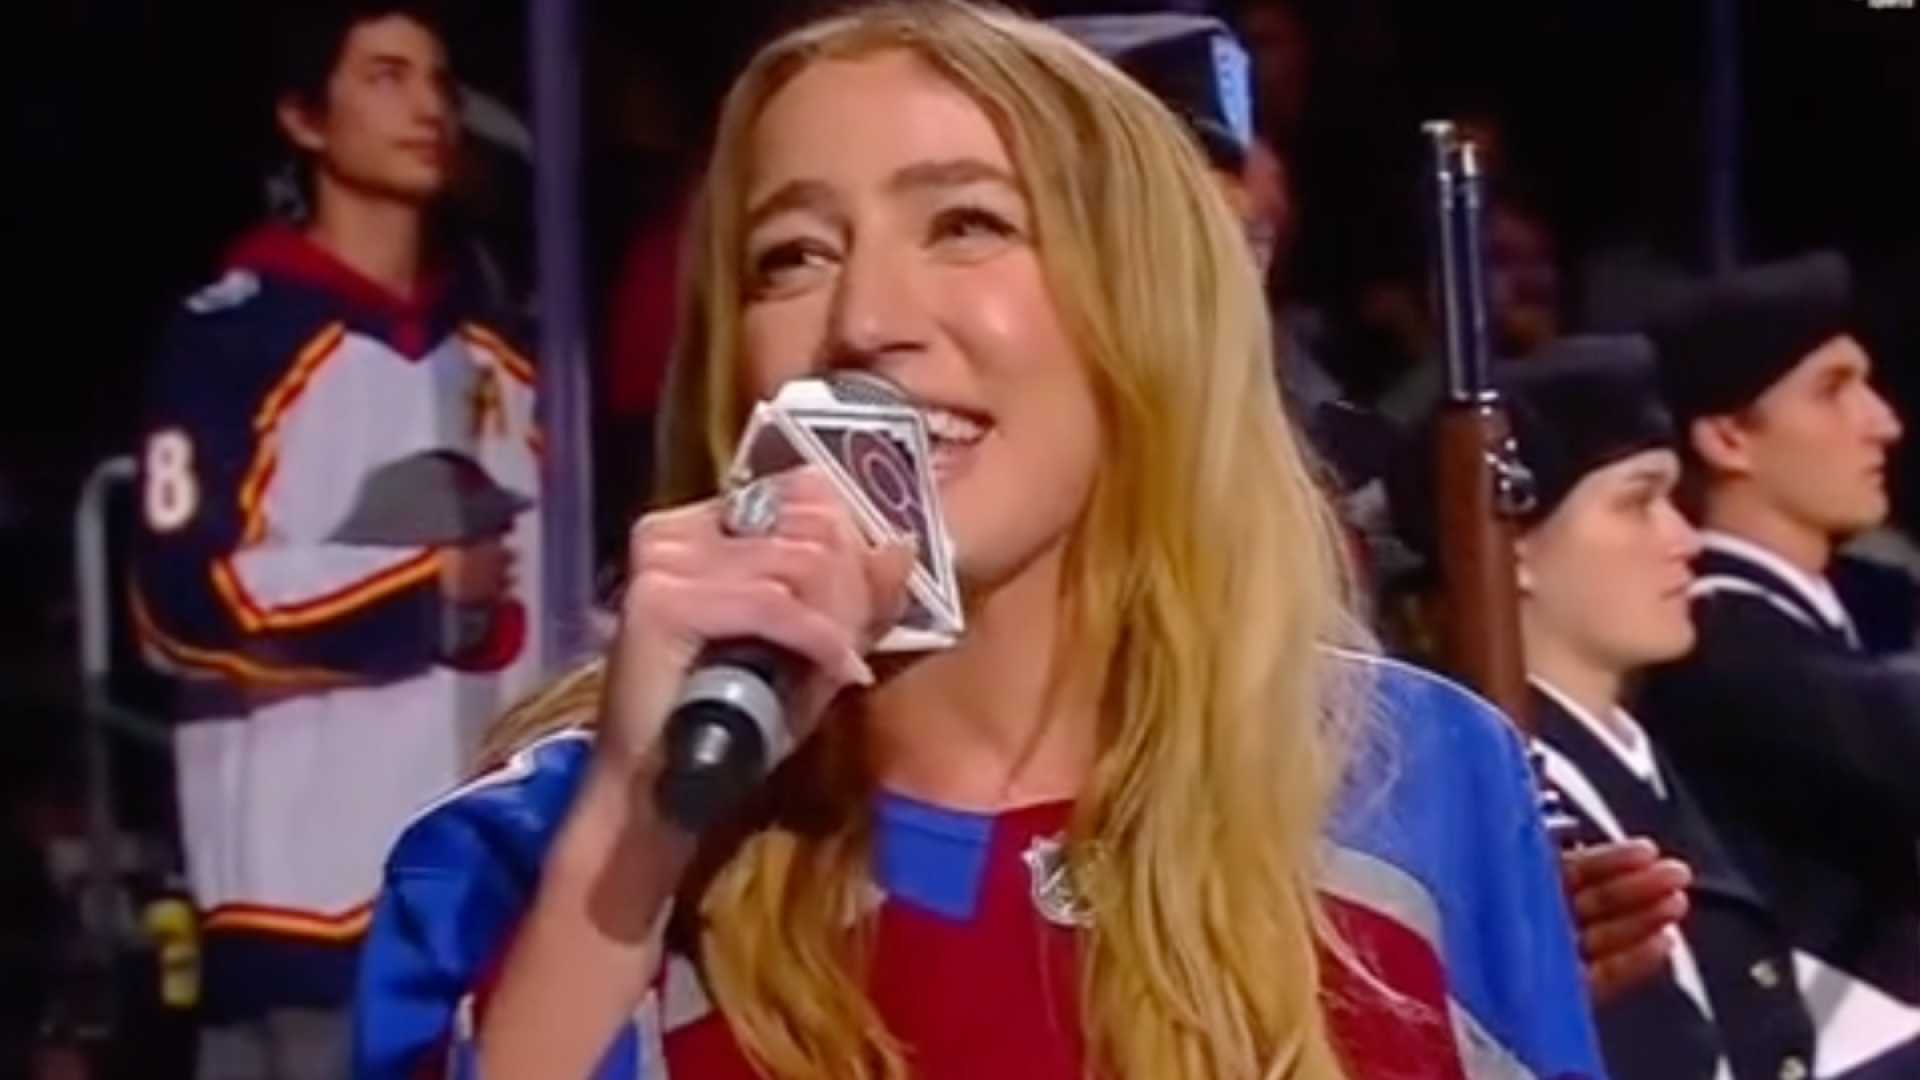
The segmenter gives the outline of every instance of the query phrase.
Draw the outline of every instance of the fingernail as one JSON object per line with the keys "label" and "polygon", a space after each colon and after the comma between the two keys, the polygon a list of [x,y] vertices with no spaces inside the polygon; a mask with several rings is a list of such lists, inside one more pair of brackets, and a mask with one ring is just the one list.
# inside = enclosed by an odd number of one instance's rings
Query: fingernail
{"label": "fingernail", "polygon": [[846,663],[843,667],[843,676],[846,682],[863,687],[872,687],[876,681],[875,675],[864,659],[856,653],[848,651]]}

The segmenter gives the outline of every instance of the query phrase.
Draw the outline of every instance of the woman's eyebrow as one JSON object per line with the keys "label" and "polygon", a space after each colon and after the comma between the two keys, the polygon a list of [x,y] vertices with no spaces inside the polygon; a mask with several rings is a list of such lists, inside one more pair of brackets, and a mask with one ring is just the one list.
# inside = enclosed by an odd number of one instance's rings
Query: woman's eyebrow
{"label": "woman's eyebrow", "polygon": [[[1019,194],[1019,183],[1006,169],[976,158],[919,161],[898,169],[887,179],[887,190],[892,193],[957,187],[977,183],[994,183]],[[782,184],[771,193],[752,205],[747,215],[747,228],[751,230],[769,217],[788,211],[806,211],[832,218],[844,217],[843,201],[837,191],[826,182],[815,179],[795,179]]]}
{"label": "woman's eyebrow", "polygon": [[829,217],[843,217],[842,200],[831,186],[820,180],[796,179],[783,184],[770,194],[752,206],[747,216],[747,226],[749,231],[770,217],[784,212],[797,210],[817,213]]}
{"label": "woman's eyebrow", "polygon": [[964,157],[955,159],[922,161],[905,166],[893,173],[888,182],[889,190],[895,192],[931,188],[947,188],[982,182],[996,183],[1018,192],[1020,187],[1014,177],[1005,169],[977,158]]}
{"label": "woman's eyebrow", "polygon": [[1671,482],[1674,478],[1672,470],[1656,465],[1645,465],[1634,469],[1622,478],[1623,485],[1632,487],[1643,486],[1658,486]]}

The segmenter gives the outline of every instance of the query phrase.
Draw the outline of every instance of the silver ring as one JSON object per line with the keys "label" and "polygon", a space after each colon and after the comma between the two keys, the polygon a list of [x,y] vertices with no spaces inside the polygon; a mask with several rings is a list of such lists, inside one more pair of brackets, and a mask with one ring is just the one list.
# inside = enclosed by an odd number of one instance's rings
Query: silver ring
{"label": "silver ring", "polygon": [[772,533],[777,526],[779,515],[779,494],[777,486],[768,478],[762,477],[730,490],[726,496],[721,522],[722,531],[732,537],[763,537]]}

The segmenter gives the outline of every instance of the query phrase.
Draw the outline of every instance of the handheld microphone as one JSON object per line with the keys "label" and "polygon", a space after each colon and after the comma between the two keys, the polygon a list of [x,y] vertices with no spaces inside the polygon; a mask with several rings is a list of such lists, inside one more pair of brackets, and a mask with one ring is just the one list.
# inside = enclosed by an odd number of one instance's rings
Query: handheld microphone
{"label": "handheld microphone", "polygon": [[691,832],[700,832],[738,804],[784,755],[791,740],[787,719],[786,697],[805,670],[804,661],[787,650],[767,642],[748,638],[710,644],[689,676],[670,715],[665,732],[666,765],[655,787],[657,804],[670,821]]}
{"label": "handheld microphone", "polygon": [[[655,790],[656,802],[667,818],[688,831],[699,832],[732,810],[792,748],[793,741],[787,715],[789,695],[807,673],[807,662],[787,650],[760,639],[745,638],[709,644],[684,683],[664,729],[666,763]],[[741,458],[755,476],[811,461],[823,464],[856,509],[874,502],[861,485],[870,470],[835,457],[818,436],[839,426],[869,426],[882,414],[890,423],[911,425],[924,460],[924,422],[899,386],[866,371],[836,372],[822,380],[831,404],[780,416],[780,402],[762,406],[742,443]],[[907,463],[907,478],[926,488],[915,502],[938,521],[925,460]],[[767,441],[778,444],[771,456],[764,451]],[[778,439],[761,440],[766,432],[777,432]]]}

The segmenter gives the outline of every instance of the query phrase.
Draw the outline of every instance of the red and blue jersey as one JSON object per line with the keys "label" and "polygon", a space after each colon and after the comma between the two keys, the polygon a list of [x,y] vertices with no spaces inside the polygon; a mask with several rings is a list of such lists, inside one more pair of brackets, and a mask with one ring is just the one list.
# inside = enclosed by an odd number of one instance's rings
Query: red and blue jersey
{"label": "red and blue jersey", "polygon": [[[1327,959],[1324,991],[1334,1038],[1355,1077],[1601,1077],[1583,979],[1551,849],[1540,826],[1530,774],[1517,742],[1490,708],[1441,680],[1383,661],[1347,657],[1370,674],[1381,724],[1378,751],[1361,758],[1326,849],[1321,887],[1332,918],[1368,973],[1364,978]],[[884,793],[876,801],[874,947],[867,989],[891,1032],[909,1047],[919,1077],[1073,1080],[1086,1075],[1078,998],[1075,914],[1056,894],[1057,845],[1072,807],[1051,803],[991,815],[959,812]],[[537,887],[540,865],[591,757],[591,735],[574,730],[549,737],[426,812],[406,831],[391,858],[363,967],[356,1016],[357,1074],[366,1077],[473,1076],[472,1038],[495,967]],[[745,1079],[756,1076],[704,991],[693,962],[669,952],[652,990],[606,1054],[597,1074],[602,1080]]]}

